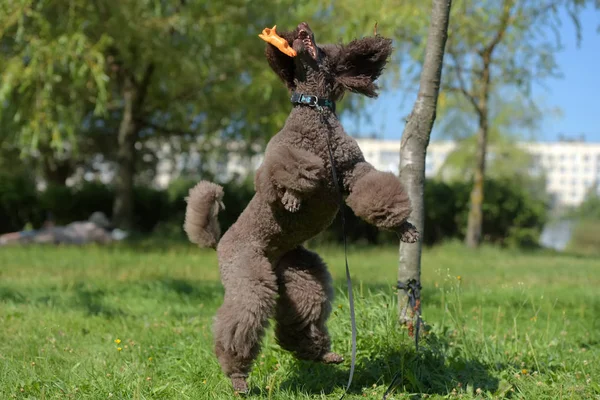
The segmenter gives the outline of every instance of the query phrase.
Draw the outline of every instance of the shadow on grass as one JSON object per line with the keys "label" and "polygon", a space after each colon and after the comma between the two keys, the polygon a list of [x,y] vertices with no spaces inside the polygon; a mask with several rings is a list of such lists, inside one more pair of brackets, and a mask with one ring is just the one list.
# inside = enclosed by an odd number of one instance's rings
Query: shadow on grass
{"label": "shadow on grass", "polygon": [[116,283],[108,282],[102,282],[96,283],[81,281],[61,286],[51,285],[47,286],[15,289],[7,286],[0,285],[0,303],[28,304],[39,306],[46,306],[62,310],[79,309],[91,316],[101,316],[109,319],[128,315],[114,302],[115,298],[126,296],[143,299],[152,298],[166,305],[175,302],[185,305],[202,304],[211,307],[216,307],[223,297],[223,289],[220,282],[206,281],[191,281],[166,277],[159,277],[155,279]]}
{"label": "shadow on grass", "polygon": [[23,303],[26,301],[26,297],[24,295],[17,291],[11,288],[7,287],[0,287],[0,302],[11,302],[16,303],[18,304]]}
{"label": "shadow on grass", "polygon": [[223,297],[223,289],[220,282],[206,281],[200,281],[194,282],[186,280],[180,279],[163,278],[156,281],[162,286],[163,290],[172,291],[179,295],[179,296],[200,301],[213,300],[217,297]]}
{"label": "shadow on grass", "polygon": [[[196,303],[201,304],[207,303],[210,304],[222,297],[222,289],[217,283],[209,282],[193,282],[185,280],[166,278],[160,278],[155,280],[127,284],[126,288],[122,287],[103,289],[90,287],[81,283],[76,285],[74,289],[75,295],[75,304],[79,307],[85,309],[89,315],[100,316],[110,319],[116,317],[121,317],[128,316],[124,311],[117,307],[111,305],[104,299],[107,297],[112,297],[124,290],[130,291],[144,295],[141,297],[150,297],[158,299],[164,299],[164,304],[171,302],[169,294],[173,293],[180,297],[184,302],[182,304]],[[198,310],[192,309],[188,313],[178,312],[172,313],[182,316],[193,315],[197,314]],[[132,318],[136,315],[128,315]]]}
{"label": "shadow on grass", "polygon": [[[387,387],[392,381],[395,374],[399,374],[393,392],[411,393],[416,399],[425,394],[449,395],[455,387],[470,388],[474,391],[480,389],[485,392],[494,393],[498,391],[499,380],[490,374],[492,367],[475,360],[447,356],[441,349],[447,347],[447,343],[440,343],[439,339],[430,337],[428,341],[433,342],[421,347],[418,354],[414,348],[382,348],[375,356],[358,360],[352,384],[348,394],[361,394],[372,389],[374,384]],[[281,385],[282,390],[304,392],[310,394],[330,394],[341,386],[346,387],[349,371],[349,358],[345,364],[346,368],[336,368],[331,366],[298,361],[295,369]]]}
{"label": "shadow on grass", "polygon": [[75,296],[75,304],[86,311],[88,315],[95,316],[101,316],[108,319],[111,319],[118,316],[125,316],[126,314],[120,309],[105,304],[104,299],[106,295],[105,291],[101,289],[91,288],[82,283],[78,283],[74,288]]}

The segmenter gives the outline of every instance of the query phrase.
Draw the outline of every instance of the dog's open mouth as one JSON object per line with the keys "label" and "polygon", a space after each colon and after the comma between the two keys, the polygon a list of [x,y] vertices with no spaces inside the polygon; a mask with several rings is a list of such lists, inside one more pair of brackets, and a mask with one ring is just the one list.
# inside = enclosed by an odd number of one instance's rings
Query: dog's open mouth
{"label": "dog's open mouth", "polygon": [[303,50],[307,52],[313,60],[317,60],[318,54],[318,50],[314,40],[314,36],[307,23],[301,23],[297,29],[297,36],[293,42],[294,43],[289,43],[286,39],[278,35],[276,31],[276,25],[271,28],[265,28],[259,36],[260,38],[276,47],[285,54],[291,57],[297,57],[297,52]]}
{"label": "dog's open mouth", "polygon": [[316,47],[313,41],[312,36],[308,31],[304,29],[300,29],[299,33],[298,34],[298,39],[301,40],[305,50],[306,50],[313,59],[316,59],[317,57]]}

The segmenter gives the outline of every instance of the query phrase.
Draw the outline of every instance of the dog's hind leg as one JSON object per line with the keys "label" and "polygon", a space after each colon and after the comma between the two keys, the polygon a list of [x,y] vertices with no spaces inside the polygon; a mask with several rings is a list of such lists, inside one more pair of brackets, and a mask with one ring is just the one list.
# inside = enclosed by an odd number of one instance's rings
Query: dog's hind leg
{"label": "dog's hind leg", "polygon": [[333,297],[333,290],[331,284],[331,277],[324,263],[318,255],[302,247],[298,247],[283,256],[276,267],[279,286],[279,297],[277,303],[275,335],[277,340],[281,347],[293,353],[297,358],[328,363],[340,363],[344,359],[339,355],[331,352],[331,343],[329,334],[326,327],[326,322],[331,312],[331,304]]}
{"label": "dog's hind leg", "polygon": [[269,319],[273,314],[275,309],[277,292],[277,279],[270,262],[257,250],[242,246],[238,243],[231,243],[226,237],[219,245],[219,259],[222,281],[225,288],[224,302],[217,312],[214,327],[215,352],[224,373],[231,379],[234,390],[241,393],[247,392],[248,388],[246,380],[254,362],[260,352],[262,339]]}

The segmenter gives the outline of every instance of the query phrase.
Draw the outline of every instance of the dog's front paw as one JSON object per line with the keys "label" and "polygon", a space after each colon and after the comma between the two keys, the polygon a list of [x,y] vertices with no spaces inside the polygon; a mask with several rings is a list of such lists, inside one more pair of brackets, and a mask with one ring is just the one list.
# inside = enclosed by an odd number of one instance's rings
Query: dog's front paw
{"label": "dog's front paw", "polygon": [[403,222],[405,223],[398,228],[397,232],[402,242],[410,243],[414,243],[418,241],[420,237],[420,235],[415,226],[414,226],[408,222]]}
{"label": "dog's front paw", "polygon": [[282,200],[281,200],[286,210],[293,213],[297,212],[300,209],[301,201],[297,196],[288,190],[284,193]]}

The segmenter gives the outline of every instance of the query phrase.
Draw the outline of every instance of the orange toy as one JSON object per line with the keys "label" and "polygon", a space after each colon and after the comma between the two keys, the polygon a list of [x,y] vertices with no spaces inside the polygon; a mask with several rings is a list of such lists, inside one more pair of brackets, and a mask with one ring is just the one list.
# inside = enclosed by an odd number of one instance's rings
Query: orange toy
{"label": "orange toy", "polygon": [[287,55],[291,57],[296,57],[297,53],[294,49],[290,47],[288,41],[278,35],[276,31],[276,25],[274,25],[273,28],[265,28],[262,33],[258,35],[261,39],[275,46],[282,52]]}

